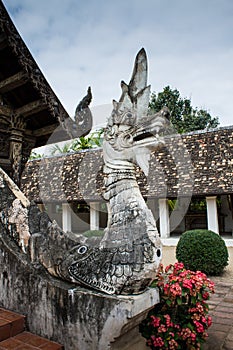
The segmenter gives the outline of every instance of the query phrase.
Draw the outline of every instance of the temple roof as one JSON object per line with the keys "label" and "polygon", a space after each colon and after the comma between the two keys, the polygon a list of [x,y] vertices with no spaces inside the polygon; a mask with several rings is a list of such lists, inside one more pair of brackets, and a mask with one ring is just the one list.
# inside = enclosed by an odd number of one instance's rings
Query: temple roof
{"label": "temple roof", "polygon": [[[0,1],[0,139],[7,143],[11,136],[10,131],[12,128],[22,130],[23,138],[23,156],[27,157],[32,148],[41,146],[47,143],[69,139],[68,135],[60,126],[69,116],[48,83],[24,42],[13,23],[1,0]],[[5,152],[2,151],[0,155],[0,166],[7,169],[7,159],[11,158],[7,152],[9,149],[9,144],[5,144]],[[53,133],[53,139],[49,139]],[[4,140],[4,133],[7,137]]]}
{"label": "temple roof", "polygon": [[[27,126],[27,134],[36,138],[36,147],[43,145],[47,142],[49,137],[52,133],[60,124],[65,119],[70,117],[48,83],[17,30],[9,16],[1,0],[0,1],[0,94],[4,104],[0,108],[7,112],[7,107],[5,104],[14,109],[15,113],[24,116]],[[58,134],[56,138],[60,140],[69,138],[67,134],[62,130],[60,130],[60,137]]]}
{"label": "temple roof", "polygon": [[[144,197],[167,197],[174,198],[178,196],[233,194],[233,126],[205,132],[195,132],[183,135],[178,135],[168,138],[165,146],[156,153],[153,153],[150,162],[150,170],[147,179],[138,168],[137,170],[138,182]],[[102,149],[92,149],[71,154],[62,155],[28,162],[22,177],[22,190],[30,199],[37,202],[92,201],[102,200],[101,193],[103,186],[103,160]]]}

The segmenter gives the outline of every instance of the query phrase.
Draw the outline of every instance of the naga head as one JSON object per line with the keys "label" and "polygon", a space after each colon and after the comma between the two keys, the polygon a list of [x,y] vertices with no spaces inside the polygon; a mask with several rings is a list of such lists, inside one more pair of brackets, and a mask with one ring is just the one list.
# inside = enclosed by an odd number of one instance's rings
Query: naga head
{"label": "naga head", "polygon": [[105,164],[114,168],[123,162],[125,167],[127,162],[130,168],[130,163],[139,165],[147,176],[148,170],[148,164],[151,150],[155,150],[163,144],[163,139],[162,135],[168,124],[168,120],[170,115],[168,108],[164,107],[161,111],[152,115],[148,115],[148,110],[150,94],[150,86],[147,86],[147,59],[145,50],[141,49],[137,55],[131,80],[128,85],[123,80],[121,83],[122,93],[119,102],[113,101],[113,110],[108,122],[105,132],[105,138],[103,146],[104,152]]}

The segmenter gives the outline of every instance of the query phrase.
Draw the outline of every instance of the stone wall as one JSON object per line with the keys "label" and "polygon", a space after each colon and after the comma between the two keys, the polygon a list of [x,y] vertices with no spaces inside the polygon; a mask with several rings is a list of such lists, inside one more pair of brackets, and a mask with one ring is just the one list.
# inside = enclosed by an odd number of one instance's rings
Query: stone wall
{"label": "stone wall", "polygon": [[[0,234],[0,287],[1,293],[0,306],[27,315],[28,329],[32,332],[63,344],[66,350],[103,350],[107,349],[136,350],[142,350],[146,349],[144,340],[138,332],[138,325],[146,315],[150,308],[158,302],[158,292],[153,288],[144,293],[136,296],[111,296],[96,292],[64,282],[52,277],[37,263],[31,263],[29,259],[1,227]],[[33,246],[33,237],[31,242]]]}

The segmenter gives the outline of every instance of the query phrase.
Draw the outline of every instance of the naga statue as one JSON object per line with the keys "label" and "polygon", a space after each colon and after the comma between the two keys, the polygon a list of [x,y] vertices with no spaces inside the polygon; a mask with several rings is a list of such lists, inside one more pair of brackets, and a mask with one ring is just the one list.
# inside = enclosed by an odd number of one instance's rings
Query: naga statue
{"label": "naga statue", "polygon": [[[157,150],[164,144],[163,135],[166,128],[169,111],[165,108],[153,115],[148,114],[150,88],[147,84],[147,60],[145,51],[143,48],[137,55],[132,77],[128,85],[122,81],[122,93],[119,102],[113,101],[113,110],[106,127],[103,146],[104,164],[105,190],[103,195],[108,204],[108,224],[102,240],[98,246],[89,246],[79,241],[75,234],[63,232],[55,222],[50,220],[46,213],[40,212],[36,205],[29,203],[17,187],[2,170],[0,174],[0,185],[3,199],[0,206],[0,217],[4,230],[3,236],[6,238],[9,232],[16,239],[18,234],[20,243],[32,264],[39,263],[53,276],[108,294],[136,294],[144,292],[153,279],[161,259],[161,244],[155,221],[142,196],[136,180],[136,172],[138,165],[146,175],[148,174],[150,154],[152,150]],[[83,103],[87,109],[91,98],[90,89],[87,96]],[[24,224],[25,237],[20,229],[21,220]],[[16,220],[18,213],[22,216]],[[82,109],[79,105],[77,113]],[[90,121],[89,108],[87,112]]]}

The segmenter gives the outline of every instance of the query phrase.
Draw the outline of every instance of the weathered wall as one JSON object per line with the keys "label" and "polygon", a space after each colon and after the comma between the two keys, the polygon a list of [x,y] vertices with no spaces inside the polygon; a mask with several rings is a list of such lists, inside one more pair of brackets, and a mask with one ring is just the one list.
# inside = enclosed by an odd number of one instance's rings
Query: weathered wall
{"label": "weathered wall", "polygon": [[[73,284],[63,282],[48,275],[40,265],[31,263],[27,257],[1,228],[0,243],[0,286],[1,294],[0,305],[26,315],[28,323],[29,330],[40,335],[61,343],[65,346],[65,350],[97,350],[114,349],[128,350],[145,349],[145,342],[138,332],[138,324],[145,316],[147,312],[158,300],[158,294],[156,290],[150,290],[143,294],[136,296],[123,297],[109,296],[79,287],[75,289]],[[120,338],[110,346],[114,338]]]}

